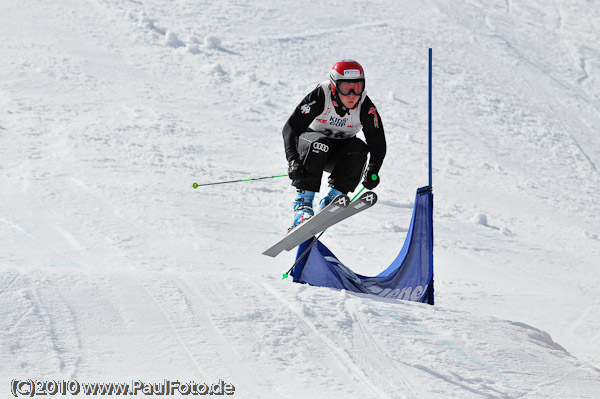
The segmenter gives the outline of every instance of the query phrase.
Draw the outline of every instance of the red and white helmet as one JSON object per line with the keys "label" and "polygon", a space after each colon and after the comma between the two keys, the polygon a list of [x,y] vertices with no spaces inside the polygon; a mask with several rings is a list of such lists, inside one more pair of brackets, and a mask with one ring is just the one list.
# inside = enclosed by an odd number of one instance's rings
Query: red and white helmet
{"label": "red and white helmet", "polygon": [[[357,61],[351,60],[343,60],[334,64],[330,72],[330,81],[333,94],[339,93],[345,95],[346,95],[353,91],[356,95],[361,95],[365,87],[365,80],[364,71],[361,65]],[[348,91],[344,89],[344,82],[350,83],[352,88]],[[358,85],[355,83],[361,83]]]}

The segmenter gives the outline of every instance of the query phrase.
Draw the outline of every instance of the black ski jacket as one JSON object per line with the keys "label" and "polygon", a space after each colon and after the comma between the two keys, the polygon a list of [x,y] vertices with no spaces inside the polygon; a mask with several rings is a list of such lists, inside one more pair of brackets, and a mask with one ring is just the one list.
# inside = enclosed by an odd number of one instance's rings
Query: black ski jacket
{"label": "black ski jacket", "polygon": [[[298,137],[303,133],[311,130],[309,126],[315,118],[322,114],[325,107],[326,97],[324,90],[331,90],[328,85],[324,89],[321,83],[301,101],[287,121],[282,131],[286,156],[288,161],[294,160],[299,160],[299,155],[297,149]],[[376,108],[367,95],[360,108],[360,121],[362,125],[362,131],[365,137],[370,156],[368,167],[372,173],[379,173],[384,158],[386,153],[386,143],[383,124]],[[336,96],[332,96],[333,105],[338,115],[343,116],[353,111],[346,108]]]}

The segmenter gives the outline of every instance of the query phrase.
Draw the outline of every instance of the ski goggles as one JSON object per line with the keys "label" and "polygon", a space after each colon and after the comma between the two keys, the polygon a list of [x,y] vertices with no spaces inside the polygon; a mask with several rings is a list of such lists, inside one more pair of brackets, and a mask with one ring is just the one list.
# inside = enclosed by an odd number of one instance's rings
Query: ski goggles
{"label": "ski goggles", "polygon": [[340,94],[346,96],[352,93],[359,96],[363,93],[365,84],[364,85],[364,81],[343,81],[338,83],[337,89]]}

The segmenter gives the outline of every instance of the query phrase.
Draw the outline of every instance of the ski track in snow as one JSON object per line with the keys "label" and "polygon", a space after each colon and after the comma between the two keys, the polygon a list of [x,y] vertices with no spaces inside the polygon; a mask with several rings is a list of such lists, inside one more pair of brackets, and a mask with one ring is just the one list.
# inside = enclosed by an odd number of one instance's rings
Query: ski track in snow
{"label": "ski track in snow", "polygon": [[[77,330],[77,320],[72,310],[62,298],[54,295],[48,296],[46,292],[35,284],[35,275],[25,277],[18,275],[18,282],[16,276],[11,284],[0,295],[13,298],[13,309],[8,315],[8,320],[12,319],[7,332],[12,338],[9,352],[14,356],[18,356],[20,347],[26,343],[35,347],[45,355],[44,365],[35,365],[49,375],[62,375],[66,378],[72,378],[77,374],[81,360],[79,334]],[[19,359],[22,368],[34,366],[35,358],[26,357]]]}
{"label": "ski track in snow", "polygon": [[300,320],[308,326],[319,338],[334,355],[338,360],[341,366],[345,368],[350,376],[352,376],[354,380],[362,381],[367,386],[379,397],[389,397],[378,387],[373,383],[367,375],[359,369],[351,358],[334,342],[320,333],[318,328],[306,318],[294,307],[278,294],[277,292],[267,285],[263,284],[262,287],[272,294],[275,298],[298,316]]}
{"label": "ski track in snow", "polygon": [[[206,378],[206,373],[198,363],[195,356],[192,353],[186,343],[186,338],[190,338],[187,333],[185,338],[182,337],[183,327],[176,326],[172,321],[173,317],[172,313],[167,310],[165,310],[159,301],[156,297],[156,295],[152,293],[152,291],[145,287],[148,294],[153,300],[165,319],[167,320],[170,329],[174,334],[179,344],[184,350],[194,364],[199,374],[202,378]],[[183,326],[186,324],[181,323],[182,319],[178,319],[179,323]],[[183,316],[190,316],[188,312],[186,308],[186,314]],[[187,296],[183,298],[187,300]],[[195,332],[196,335],[199,332]]]}
{"label": "ski track in snow", "polygon": [[[178,277],[174,283],[181,296],[180,300],[185,303],[185,314],[179,315],[179,326],[182,320],[188,320],[191,325],[186,335],[188,340],[192,337],[200,337],[209,343],[209,349],[194,355],[193,357],[202,359],[210,364],[211,376],[226,376],[230,381],[235,381],[243,387],[253,386],[258,381],[264,382],[267,387],[256,387],[256,397],[267,395],[273,391],[274,383],[270,381],[265,381],[264,376],[259,375],[254,372],[251,364],[243,362],[239,355],[224,336],[227,326],[221,329],[216,323],[220,322],[219,313],[230,314],[229,303],[221,300],[208,283],[192,286]],[[220,284],[218,288],[225,288]]]}

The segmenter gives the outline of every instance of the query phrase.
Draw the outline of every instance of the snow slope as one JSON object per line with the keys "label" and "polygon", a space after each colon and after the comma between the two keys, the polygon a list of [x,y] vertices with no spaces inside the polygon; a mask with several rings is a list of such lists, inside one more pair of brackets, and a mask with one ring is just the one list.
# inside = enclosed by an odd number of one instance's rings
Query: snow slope
{"label": "snow slope", "polygon": [[[8,398],[11,379],[46,379],[109,382],[184,380],[233,383],[236,397],[493,398],[594,398],[600,390],[600,200],[600,145],[596,136],[600,123],[599,38],[600,10],[591,3],[529,0],[525,2],[357,1],[329,3],[268,1],[241,2],[77,0],[24,1],[3,3],[0,19],[0,335],[0,395]],[[280,130],[293,108],[339,58],[357,58],[366,69],[369,94],[381,112],[389,145],[376,207],[328,231],[322,240],[346,264],[361,274],[375,274],[387,267],[400,250],[409,224],[415,189],[427,184],[427,48],[434,48],[434,169],[436,306],[390,301],[279,280],[295,256],[289,252],[272,259],[259,255],[288,227],[293,190],[286,178],[193,190],[192,183],[286,173]]]}

